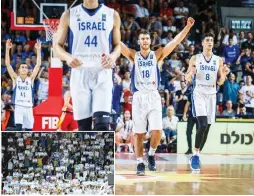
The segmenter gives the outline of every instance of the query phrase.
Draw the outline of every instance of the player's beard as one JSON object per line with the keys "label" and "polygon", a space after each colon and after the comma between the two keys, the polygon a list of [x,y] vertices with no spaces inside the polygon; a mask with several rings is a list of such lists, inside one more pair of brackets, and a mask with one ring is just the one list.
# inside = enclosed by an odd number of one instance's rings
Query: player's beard
{"label": "player's beard", "polygon": [[150,50],[150,45],[148,43],[147,45],[143,45],[142,44],[141,49],[146,51],[149,50]]}

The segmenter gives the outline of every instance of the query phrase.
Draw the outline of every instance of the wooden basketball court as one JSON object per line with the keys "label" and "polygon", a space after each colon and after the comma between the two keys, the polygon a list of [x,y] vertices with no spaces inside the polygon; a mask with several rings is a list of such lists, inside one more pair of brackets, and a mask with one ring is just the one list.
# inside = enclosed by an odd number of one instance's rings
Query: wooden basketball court
{"label": "wooden basketball court", "polygon": [[203,194],[208,195],[212,194],[227,195],[254,195],[254,155],[221,155],[205,154],[201,155],[201,172],[192,172],[189,167],[188,160],[189,162],[190,155],[178,154],[156,154],[157,172],[150,172],[146,166],[146,176],[136,176],[136,164],[135,155],[131,153],[116,153],[115,158],[116,168],[115,185],[116,183],[115,190],[117,195],[144,195],[148,194],[153,195],[166,195]]}

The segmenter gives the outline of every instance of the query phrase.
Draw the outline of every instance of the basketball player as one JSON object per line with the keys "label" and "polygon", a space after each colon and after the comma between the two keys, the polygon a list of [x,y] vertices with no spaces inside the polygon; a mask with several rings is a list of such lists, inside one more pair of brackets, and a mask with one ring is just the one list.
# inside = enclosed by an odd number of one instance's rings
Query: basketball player
{"label": "basketball player", "polygon": [[65,116],[63,121],[61,125],[61,130],[64,131],[76,131],[78,130],[78,126],[77,121],[74,120],[73,115],[73,111],[72,100],[69,89],[67,90],[64,95],[64,105],[66,108],[64,112],[65,112]]}
{"label": "basketball player", "polygon": [[6,43],[6,50],[5,61],[7,69],[8,72],[13,82],[14,95],[13,96],[15,106],[14,113],[15,122],[16,128],[20,132],[24,127],[26,131],[31,131],[33,127],[34,122],[33,111],[33,90],[34,80],[36,77],[40,69],[41,65],[41,44],[39,40],[37,40],[35,47],[37,51],[37,63],[33,70],[32,74],[28,77],[28,68],[26,64],[21,64],[18,70],[18,74],[15,73],[10,63],[10,57],[9,55],[11,47],[12,49],[12,44],[10,39],[8,39]]}
{"label": "basketball player", "polygon": [[[98,3],[98,0],[84,0],[83,3],[64,12],[60,20],[60,23],[58,28],[56,45],[54,43],[54,50],[57,57],[66,62],[72,68],[71,73],[70,86],[70,90],[73,101],[73,108],[74,118],[78,123],[79,130],[91,130],[92,126],[92,114],[94,118],[94,130],[109,130],[112,95],[112,90],[113,86],[112,77],[112,68],[114,67],[116,59],[120,56],[120,18],[118,13],[112,9]],[[66,52],[63,46],[65,42],[68,32],[69,34],[69,52]],[[113,41],[113,50],[111,53],[111,43]]]}
{"label": "basketball player", "polygon": [[145,175],[145,166],[143,162],[143,140],[146,132],[147,120],[151,131],[151,137],[150,148],[148,154],[148,167],[150,171],[156,171],[156,168],[154,156],[161,139],[162,121],[162,112],[161,99],[158,88],[160,80],[158,62],[163,61],[163,59],[171,53],[174,49],[185,37],[194,23],[194,19],[189,17],[186,27],[169,43],[164,47],[160,48],[155,51],[150,51],[151,40],[149,32],[142,29],[139,35],[140,53],[128,48],[121,42],[121,52],[130,62],[134,64],[131,73],[131,82],[133,95],[132,112],[134,126],[133,128],[135,135],[135,139],[134,143],[137,161],[137,175]]}
{"label": "basketball player", "polygon": [[199,158],[201,145],[203,147],[206,140],[211,123],[215,123],[216,103],[216,87],[223,84],[228,73],[227,67],[223,65],[223,61],[221,57],[214,55],[212,51],[214,44],[214,35],[211,33],[207,33],[203,38],[202,43],[203,49],[203,53],[192,56],[189,63],[189,67],[186,74],[186,80],[193,83],[192,104],[192,108],[193,116],[197,117],[198,129],[196,134],[195,145],[195,151],[193,155],[190,160],[190,166],[192,170],[200,170],[200,162]]}

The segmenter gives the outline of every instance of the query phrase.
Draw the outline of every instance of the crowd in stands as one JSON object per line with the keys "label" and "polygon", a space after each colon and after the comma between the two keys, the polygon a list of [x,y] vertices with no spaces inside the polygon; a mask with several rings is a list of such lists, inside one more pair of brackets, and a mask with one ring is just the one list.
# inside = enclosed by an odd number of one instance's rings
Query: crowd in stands
{"label": "crowd in stands", "polygon": [[[253,32],[249,31],[236,31],[222,25],[217,13],[216,4],[216,0],[106,0],[103,3],[119,12],[121,19],[121,40],[131,48],[139,50],[138,37],[137,35],[142,28],[149,30],[151,34],[151,49],[154,50],[164,46],[174,38],[186,25],[187,17],[192,16],[195,20],[195,24],[188,35],[162,63],[160,73],[161,77],[159,90],[161,95],[162,103],[162,117],[167,119],[167,108],[172,105],[175,111],[175,115],[181,122],[188,94],[191,92],[191,84],[186,84],[184,75],[188,68],[188,62],[192,56],[202,52],[201,38],[205,33],[210,32],[215,34],[214,47],[214,54],[221,56],[226,64],[230,68],[230,73],[224,85],[218,89],[217,100],[217,117],[244,118],[248,118],[254,115],[254,43]],[[35,84],[35,105],[47,98],[46,94],[39,98],[40,88],[45,92],[47,82],[41,82],[41,80],[47,81],[47,72],[50,62],[49,55],[49,51],[52,46],[51,43],[46,41],[44,31],[37,32],[35,31],[13,31],[9,29],[9,21],[7,16],[8,12],[2,12],[2,62],[1,67],[2,73],[1,77],[2,81],[2,107],[6,110],[13,111],[13,107],[11,103],[12,91],[12,82],[7,73],[4,62],[4,44],[7,38],[11,38],[16,45],[12,52],[12,64],[13,68],[17,67],[21,62],[26,63],[32,69],[36,61],[36,57],[33,51],[33,44],[36,39],[40,39],[42,43],[42,55],[44,60],[42,66],[43,70],[39,78]],[[112,106],[116,114],[121,115],[121,121],[124,122],[124,113],[128,110],[131,114],[132,108],[132,93],[130,89],[131,82],[130,73],[132,66],[127,59],[121,56],[117,61],[114,71],[114,86]],[[64,64],[63,87],[63,92],[69,87],[70,77],[70,70],[68,66]],[[10,11],[12,5],[6,0],[1,9]],[[8,127],[13,127],[13,118],[10,119]],[[26,4],[19,8],[24,11]],[[170,116],[168,121],[172,121]],[[39,87],[43,84],[44,87]]]}
{"label": "crowd in stands", "polygon": [[113,187],[108,182],[108,175],[114,175],[114,133],[102,133],[98,132],[94,133],[22,133],[6,133],[2,133],[2,193],[12,195],[21,194],[25,195],[32,194],[51,194],[55,195],[60,194],[93,194],[97,195],[104,194],[113,194]]}

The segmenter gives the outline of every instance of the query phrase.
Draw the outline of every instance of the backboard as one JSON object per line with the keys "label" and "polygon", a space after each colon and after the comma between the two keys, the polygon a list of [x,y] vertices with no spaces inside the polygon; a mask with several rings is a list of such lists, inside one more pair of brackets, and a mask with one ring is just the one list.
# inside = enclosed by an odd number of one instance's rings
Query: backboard
{"label": "backboard", "polygon": [[14,30],[44,30],[43,23],[42,24],[43,19],[49,18],[50,19],[59,19],[64,11],[67,10],[70,6],[74,6],[81,2],[80,0],[26,0],[13,0],[13,11],[11,14],[11,29]]}

